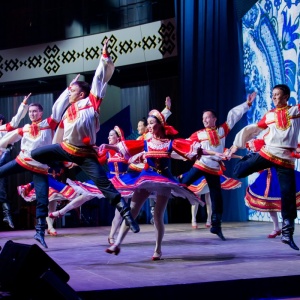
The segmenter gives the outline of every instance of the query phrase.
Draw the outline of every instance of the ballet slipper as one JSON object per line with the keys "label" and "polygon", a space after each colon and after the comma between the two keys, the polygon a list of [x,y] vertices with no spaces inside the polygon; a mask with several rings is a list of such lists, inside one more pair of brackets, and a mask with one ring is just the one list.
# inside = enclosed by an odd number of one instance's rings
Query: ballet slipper
{"label": "ballet slipper", "polygon": [[118,246],[114,245],[112,245],[112,246],[106,249],[105,252],[109,254],[111,254],[118,255],[120,252],[120,248]]}
{"label": "ballet slipper", "polygon": [[157,252],[155,251],[152,257],[152,260],[155,261],[161,260],[162,252]]}
{"label": "ballet slipper", "polygon": [[207,221],[205,225],[206,228],[210,228],[211,226],[211,222]]}
{"label": "ballet slipper", "polygon": [[58,218],[60,218],[64,215],[62,214],[58,211],[56,211],[54,212],[49,213],[48,217],[53,219]]}
{"label": "ballet slipper", "polygon": [[49,229],[48,228],[47,233],[51,236],[57,236],[57,231],[53,228]]}
{"label": "ballet slipper", "polygon": [[192,227],[193,229],[197,229],[198,227],[198,226],[197,222],[192,222]]}
{"label": "ballet slipper", "polygon": [[268,236],[268,238],[276,238],[276,236],[280,236],[281,234],[281,230],[273,230]]}

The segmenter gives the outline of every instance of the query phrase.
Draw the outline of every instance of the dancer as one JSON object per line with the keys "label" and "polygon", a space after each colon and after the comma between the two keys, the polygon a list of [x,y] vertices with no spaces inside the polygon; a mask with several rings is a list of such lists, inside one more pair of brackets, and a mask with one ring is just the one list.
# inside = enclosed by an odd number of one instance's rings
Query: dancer
{"label": "dancer", "polygon": [[[211,196],[212,206],[212,220],[210,232],[219,236],[222,240],[226,240],[222,232],[221,226],[223,209],[223,202],[221,188],[220,175],[223,173],[222,168],[222,163],[220,158],[212,156],[203,156],[198,160],[196,161],[191,169],[179,181],[184,184],[190,185],[203,175],[207,182]],[[251,106],[256,96],[256,92],[248,96],[248,97],[246,102],[230,110],[227,116],[227,121],[220,126],[216,126],[217,117],[213,110],[204,111],[202,119],[205,128],[194,133],[190,136],[189,140],[200,142],[203,149],[213,150],[219,152],[223,152],[224,150],[226,137],[234,125],[238,122]]]}
{"label": "dancer", "polygon": [[273,87],[272,92],[272,98],[275,109],[268,111],[258,123],[248,125],[237,134],[232,146],[227,152],[228,158],[240,148],[245,148],[246,141],[256,137],[259,133],[268,128],[268,132],[264,137],[265,144],[258,153],[251,153],[247,155],[236,164],[234,171],[236,177],[241,178],[245,177],[253,173],[269,168],[274,167],[276,171],[279,183],[281,195],[281,213],[283,220],[281,241],[295,250],[300,250],[293,240],[294,228],[294,220],[297,216],[296,203],[296,184],[294,166],[295,168],[295,160],[293,154],[297,147],[300,127],[300,105],[290,106],[287,105],[290,95],[290,90],[288,86],[284,84],[278,84]]}
{"label": "dancer", "polygon": [[[27,112],[28,108],[27,101],[31,94],[24,97],[23,101],[20,105],[16,114],[9,123],[6,123],[6,118],[2,115],[0,115],[0,140],[9,132],[17,128],[20,122],[25,116]],[[0,180],[0,203],[2,203],[3,218],[3,222],[7,223],[9,227],[13,229],[14,225],[11,213],[10,201],[7,199],[8,181],[8,177],[2,177]],[[7,163],[11,160],[11,152],[12,148],[11,145],[7,145],[7,147],[3,149],[0,149],[0,167]]]}
{"label": "dancer", "polygon": [[[54,144],[36,149],[32,151],[32,157],[38,161],[51,165],[58,161],[68,161],[76,163],[93,181],[98,188],[110,202],[110,203],[116,207],[133,232],[139,232],[139,226],[131,216],[130,209],[124,199],[108,179],[106,173],[100,164],[97,159],[97,153],[94,148],[96,140],[96,133],[100,130],[99,117],[99,109],[104,96],[106,92],[107,84],[113,74],[114,66],[108,52],[108,39],[104,41],[103,52],[97,69],[94,76],[91,88],[86,82],[78,81],[74,82],[71,86],[69,97],[70,106],[65,113],[54,138]],[[46,193],[46,184],[43,189]]]}
{"label": "dancer", "polygon": [[[218,157],[224,157],[223,154],[219,154],[199,148],[199,143],[182,139],[172,139],[177,132],[174,128],[166,124],[164,116],[158,110],[153,110],[149,112],[148,121],[148,126],[150,137],[144,141],[124,141],[115,146],[104,144],[99,147],[102,149],[113,149],[122,153],[126,158],[134,155],[140,153],[139,157],[143,161],[146,159],[145,167],[138,177],[133,180],[129,178],[126,181],[125,176],[119,181],[117,176],[111,180],[118,189],[133,190],[134,192],[131,202],[132,213],[133,217],[137,216],[143,204],[152,192],[156,192],[156,203],[154,211],[154,217],[156,240],[156,244],[152,260],[159,260],[162,254],[161,245],[164,234],[164,226],[163,217],[171,192],[175,196],[186,198],[192,203],[199,203],[204,204],[198,197],[184,186],[180,184],[171,173],[171,159],[173,151],[187,159],[194,159],[199,153],[219,155]],[[106,253],[118,255],[120,251],[120,246],[128,231],[124,223],[122,223],[117,239],[114,245],[106,249]]]}
{"label": "dancer", "polygon": [[34,238],[41,243],[43,247],[47,248],[47,245],[44,239],[46,223],[46,218],[48,214],[48,179],[47,174],[48,170],[48,166],[37,161],[32,156],[33,150],[43,146],[51,144],[55,128],[57,127],[62,115],[68,104],[68,87],[60,96],[53,106],[51,117],[42,120],[43,114],[43,107],[38,103],[31,103],[29,106],[28,113],[31,123],[32,124],[26,124],[23,128],[19,128],[6,134],[0,141],[0,147],[8,147],[6,146],[21,140],[21,151],[15,160],[9,162],[0,168],[0,177],[4,177],[9,175],[27,171],[31,172],[33,176],[33,180],[35,188],[37,201],[36,210],[36,217],[37,223],[35,227],[36,231]]}
{"label": "dancer", "polygon": [[[138,133],[140,136],[136,139],[139,140],[146,140],[149,135],[149,133],[147,127],[147,122],[146,118],[142,118],[138,123],[137,128]],[[163,115],[166,122],[171,113],[171,99],[168,95],[165,100],[165,107],[163,111],[161,112]],[[150,222],[153,226],[154,224],[154,214],[155,200],[155,196],[150,194],[149,198],[149,202],[151,217]],[[131,163],[129,166],[129,171],[140,172],[142,171],[144,167],[144,162],[137,163],[139,164]]]}
{"label": "dancer", "polygon": [[[74,181],[67,179],[68,184],[80,195],[73,200],[60,210],[52,212],[49,211],[49,217],[53,219],[54,218],[61,217],[69,211],[78,207],[82,205],[86,202],[96,197],[100,199],[106,198],[103,194],[96,186],[92,180],[89,180],[85,182]],[[109,171],[108,170],[107,177],[110,179],[116,176],[121,176],[127,172],[128,168],[128,160],[118,153],[112,150],[104,150],[98,153],[98,160],[102,166],[107,163]],[[110,145],[115,145],[121,141],[125,139],[123,131],[119,126],[115,126],[109,133],[108,140]],[[109,244],[113,244],[116,232],[120,225],[122,220],[122,218],[118,210],[116,209],[108,239]],[[125,200],[132,196],[133,193],[125,191],[121,193]],[[132,173],[131,171],[130,176],[138,176],[138,172]]]}

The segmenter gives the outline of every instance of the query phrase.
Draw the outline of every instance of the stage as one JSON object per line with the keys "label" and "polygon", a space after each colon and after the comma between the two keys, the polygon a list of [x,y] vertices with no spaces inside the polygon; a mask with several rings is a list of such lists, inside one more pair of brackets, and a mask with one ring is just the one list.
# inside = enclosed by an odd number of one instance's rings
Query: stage
{"label": "stage", "polygon": [[[155,243],[154,230],[153,225],[142,224],[140,233],[135,234],[131,232],[127,235],[118,256],[108,254],[104,251],[108,247],[107,240],[110,227],[95,227],[59,228],[57,237],[45,236],[49,248],[45,250],[46,254],[70,275],[69,286],[74,289],[81,299],[150,299],[155,297],[161,299],[182,299],[191,297],[205,299],[273,299],[300,299],[300,252],[292,249],[281,242],[279,237],[272,239],[266,238],[272,229],[272,223],[250,221],[237,223],[223,222],[223,233],[227,240],[223,241],[211,233],[199,222],[199,229],[192,229],[190,224],[167,224],[162,249],[163,255],[160,261],[151,261]],[[0,245],[2,249],[8,240],[18,243],[31,245],[35,243],[33,237],[35,230],[0,232]],[[297,245],[300,246],[300,225],[296,225],[294,239]]]}

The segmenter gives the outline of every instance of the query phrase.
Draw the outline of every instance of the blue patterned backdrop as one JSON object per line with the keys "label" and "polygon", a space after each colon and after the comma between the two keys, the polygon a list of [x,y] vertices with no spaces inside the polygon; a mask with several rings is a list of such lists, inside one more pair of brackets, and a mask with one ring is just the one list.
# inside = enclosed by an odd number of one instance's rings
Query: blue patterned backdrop
{"label": "blue patterned backdrop", "polygon": [[[290,87],[291,91],[291,97],[288,104],[293,105],[300,102],[300,92],[299,88],[300,84],[300,71],[299,67],[300,59],[300,0],[260,0],[249,10],[242,19],[243,29],[244,69],[246,91],[247,95],[255,90],[257,93],[257,98],[252,108],[248,114],[248,123],[256,123],[266,112],[273,107],[271,95],[273,86],[277,84],[284,83]],[[249,219],[253,220],[270,221],[271,219],[268,213],[259,212],[249,209]],[[258,176],[254,174],[253,176],[249,177],[249,184]],[[297,161],[296,167],[300,172],[300,162]],[[300,215],[298,210],[298,218],[297,223],[300,223]]]}

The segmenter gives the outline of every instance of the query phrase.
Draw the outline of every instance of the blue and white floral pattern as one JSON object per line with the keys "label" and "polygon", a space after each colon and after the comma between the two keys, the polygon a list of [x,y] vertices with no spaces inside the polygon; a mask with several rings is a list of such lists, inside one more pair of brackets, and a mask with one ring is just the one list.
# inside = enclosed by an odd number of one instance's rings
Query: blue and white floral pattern
{"label": "blue and white floral pattern", "polygon": [[[288,104],[293,105],[300,102],[300,70],[299,66],[300,62],[300,0],[260,0],[249,10],[242,20],[243,26],[244,66],[244,74],[246,91],[247,95],[255,90],[257,93],[257,98],[252,108],[247,115],[249,124],[257,122],[269,109],[273,108],[272,98],[271,100],[272,87],[277,84],[284,83],[290,87],[292,93]],[[270,221],[270,217],[268,213],[257,212],[253,210],[249,210],[249,220]],[[298,211],[298,216],[297,223],[300,223],[300,215]],[[254,180],[255,174],[253,178],[249,177],[249,183]],[[300,161],[296,166],[300,172]]]}

